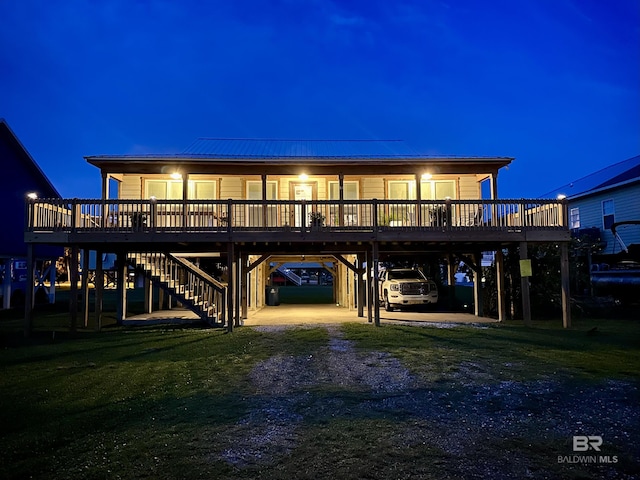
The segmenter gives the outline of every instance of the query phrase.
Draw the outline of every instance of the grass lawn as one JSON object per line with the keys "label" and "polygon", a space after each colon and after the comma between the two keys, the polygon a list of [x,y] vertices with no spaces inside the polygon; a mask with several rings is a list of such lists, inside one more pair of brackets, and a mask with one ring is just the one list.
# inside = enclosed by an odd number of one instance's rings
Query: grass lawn
{"label": "grass lawn", "polygon": [[[515,322],[487,327],[426,328],[403,326],[340,325],[337,340],[324,326],[267,331],[245,327],[228,334],[221,330],[189,328],[124,328],[109,326],[99,333],[82,329],[73,337],[64,331],[66,314],[45,308],[36,318],[36,330],[30,340],[21,339],[20,322],[9,313],[0,318],[0,478],[117,478],[300,479],[333,478],[510,478],[512,472],[533,478],[630,478],[639,471],[637,453],[640,356],[640,321],[580,320],[568,331],[548,322],[536,322],[532,329]],[[316,380],[334,369],[349,368],[332,362],[331,352],[353,347],[352,357],[379,373],[406,369],[412,382],[400,390],[362,387],[357,378],[343,383]],[[607,454],[619,456],[616,465],[558,465],[557,455],[572,455],[571,436],[580,434],[603,435]],[[258,377],[255,366],[273,367],[273,380]],[[306,377],[302,364],[316,369]],[[286,381],[293,376],[300,380],[293,386]],[[330,359],[318,365],[317,358]]]}

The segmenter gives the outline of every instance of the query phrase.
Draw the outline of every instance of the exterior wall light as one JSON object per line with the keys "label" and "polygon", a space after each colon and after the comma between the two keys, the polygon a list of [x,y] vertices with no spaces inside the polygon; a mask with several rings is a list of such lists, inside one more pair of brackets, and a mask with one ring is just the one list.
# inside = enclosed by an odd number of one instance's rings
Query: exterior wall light
{"label": "exterior wall light", "polygon": [[557,197],[558,200],[562,200],[566,199],[566,195],[564,194],[558,194]]}
{"label": "exterior wall light", "polygon": [[177,180],[182,178],[182,175],[178,172],[173,172],[175,173],[171,173],[170,176],[172,179],[176,179]]}
{"label": "exterior wall light", "polygon": [[30,199],[32,199],[33,200],[38,198],[38,197],[37,193],[33,192],[28,192],[26,196]]}
{"label": "exterior wall light", "polygon": [[304,181],[306,181],[308,179],[308,175],[305,173],[303,173],[298,176],[299,180]]}
{"label": "exterior wall light", "polygon": [[432,174],[430,173],[423,173],[421,178],[423,179],[421,180],[428,180],[432,178]]}

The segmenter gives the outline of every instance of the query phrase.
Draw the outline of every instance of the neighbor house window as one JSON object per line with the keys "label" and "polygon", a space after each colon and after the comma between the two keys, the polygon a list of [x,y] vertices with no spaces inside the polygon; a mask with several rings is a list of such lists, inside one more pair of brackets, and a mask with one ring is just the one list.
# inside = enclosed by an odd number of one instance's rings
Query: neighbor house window
{"label": "neighbor house window", "polygon": [[602,202],[603,226],[604,229],[610,229],[612,224],[615,222],[615,207],[613,198]]}
{"label": "neighbor house window", "polygon": [[570,211],[570,228],[572,229],[576,229],[580,228],[580,215],[579,208],[571,208]]}

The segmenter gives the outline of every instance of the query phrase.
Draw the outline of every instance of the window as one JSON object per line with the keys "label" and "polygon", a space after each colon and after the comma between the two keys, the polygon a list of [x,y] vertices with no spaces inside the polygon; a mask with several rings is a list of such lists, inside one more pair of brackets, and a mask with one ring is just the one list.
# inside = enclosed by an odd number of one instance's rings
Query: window
{"label": "window", "polygon": [[572,229],[576,229],[580,228],[580,217],[579,208],[571,208],[570,211],[570,228]]}
{"label": "window", "polygon": [[[248,226],[264,226],[265,219],[268,227],[277,225],[278,205],[267,205],[266,214],[263,215],[263,205],[247,205],[247,212]],[[257,201],[262,200],[262,181],[247,181],[247,199]],[[277,182],[269,180],[266,184],[266,200],[277,200]]]}
{"label": "window", "polygon": [[200,200],[211,199],[216,199],[216,185],[214,181],[189,181],[189,198],[194,199]]}
{"label": "window", "polygon": [[[358,200],[358,182],[354,181],[345,181],[343,184],[343,198],[345,202],[343,209],[343,226],[354,226],[358,225],[358,206],[347,202],[350,200]],[[340,218],[339,207],[336,205],[330,205],[330,217],[328,220],[329,225],[340,225]],[[329,200],[336,201],[340,199],[339,182],[331,181],[329,183]]]}
{"label": "window", "polygon": [[443,200],[447,198],[455,198],[455,182],[450,180],[436,180],[434,181],[421,181],[421,198],[424,200]]}
{"label": "window", "polygon": [[[258,181],[247,181],[247,200],[262,200],[262,182]],[[268,181],[266,185],[266,200],[277,200],[277,182],[273,181]]]}
{"label": "window", "polygon": [[147,198],[153,197],[164,200],[166,199],[173,200],[182,199],[182,181],[151,180],[146,181]]}
{"label": "window", "polygon": [[415,197],[413,189],[413,182],[405,181],[389,181],[388,186],[388,198],[391,200],[407,200],[411,199]]}
{"label": "window", "polygon": [[[154,197],[163,200],[182,200],[182,191],[183,185],[181,180],[146,180],[146,198]],[[188,180],[188,198],[201,200],[212,199],[216,199],[216,188],[215,181],[204,181],[198,180],[194,181]]]}
{"label": "window", "polygon": [[[343,182],[343,196],[344,200],[358,200],[358,182],[354,181]],[[329,184],[329,200],[339,200],[339,182],[331,181]]]}
{"label": "window", "polygon": [[603,226],[604,230],[610,229],[611,225],[615,222],[615,207],[613,199],[609,199],[602,202]]}

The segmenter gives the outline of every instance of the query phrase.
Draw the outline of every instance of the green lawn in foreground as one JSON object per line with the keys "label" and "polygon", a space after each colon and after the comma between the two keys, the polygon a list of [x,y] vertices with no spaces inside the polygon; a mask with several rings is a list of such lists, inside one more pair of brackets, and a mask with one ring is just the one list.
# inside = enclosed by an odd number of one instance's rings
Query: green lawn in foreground
{"label": "green lawn in foreground", "polygon": [[[333,418],[330,413],[308,414],[299,428],[295,448],[277,463],[238,469],[213,455],[221,438],[238,428],[256,404],[272,401],[286,403],[287,399],[257,397],[247,376],[255,364],[275,355],[286,357],[310,355],[329,341],[326,328],[291,329],[276,333],[264,333],[244,327],[229,335],[221,330],[166,328],[108,328],[100,333],[81,330],[74,338],[60,330],[52,337],[56,319],[64,319],[64,315],[50,312],[35,320],[38,328],[30,340],[22,340],[20,330],[11,327],[13,319],[0,321],[2,348],[0,355],[0,478],[194,478],[458,478],[455,471],[449,472],[450,455],[432,446],[404,441],[404,428],[425,421],[370,412]],[[631,321],[581,320],[568,332],[552,322],[538,322],[531,329],[514,322],[485,328],[462,327],[438,329],[402,326],[343,324],[344,338],[354,341],[358,349],[387,352],[400,360],[409,370],[432,382],[437,391],[446,391],[446,380],[464,365],[478,365],[486,382],[510,380],[527,381],[554,375],[587,385],[604,379],[637,380],[640,369],[640,323]],[[341,402],[356,405],[369,393],[342,392]],[[334,392],[313,391],[302,394],[301,403],[309,401],[305,395],[328,399]],[[495,443],[489,445],[530,451],[527,445]],[[554,451],[544,452],[541,462],[553,457]],[[486,446],[478,452],[488,455]],[[587,333],[597,325],[596,334]]]}

